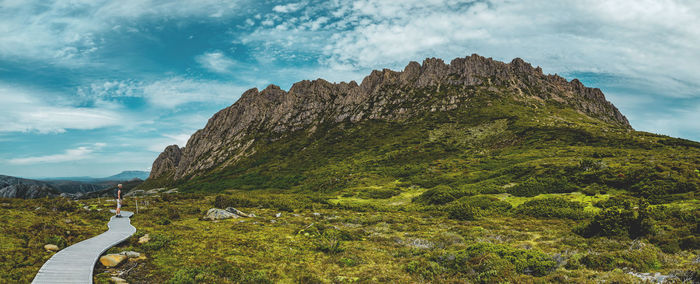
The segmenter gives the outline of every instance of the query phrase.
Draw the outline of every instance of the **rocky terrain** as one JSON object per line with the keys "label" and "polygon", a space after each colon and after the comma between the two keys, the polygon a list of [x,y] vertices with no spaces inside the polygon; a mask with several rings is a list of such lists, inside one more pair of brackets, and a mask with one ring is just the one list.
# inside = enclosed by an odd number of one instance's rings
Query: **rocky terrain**
{"label": "rocky terrain", "polygon": [[0,175],[0,198],[21,198],[30,199],[51,196],[55,196],[59,195],[58,189],[47,183],[35,180],[24,179],[15,177]]}
{"label": "rocky terrain", "polygon": [[558,75],[545,75],[539,67],[535,68],[518,58],[506,63],[476,55],[463,58],[457,58],[447,64],[440,59],[432,58],[424,60],[422,64],[411,62],[400,72],[390,70],[374,71],[359,84],[354,82],[333,84],[322,79],[297,82],[287,92],[272,84],[261,91],[251,89],[245,92],[237,102],[215,114],[205,127],[192,135],[184,149],[174,145],[168,146],[154,162],[149,180],[163,180],[167,183],[189,179],[203,174],[215,167],[235,164],[240,159],[252,154],[261,132],[271,135],[274,140],[299,130],[306,130],[312,133],[323,124],[354,123],[371,120],[404,121],[431,112],[441,112],[472,107],[470,103],[478,92],[489,92],[508,96],[525,104],[561,104],[584,115],[621,128],[631,129],[627,119],[605,97],[599,89],[585,87],[579,80],[568,81]]}

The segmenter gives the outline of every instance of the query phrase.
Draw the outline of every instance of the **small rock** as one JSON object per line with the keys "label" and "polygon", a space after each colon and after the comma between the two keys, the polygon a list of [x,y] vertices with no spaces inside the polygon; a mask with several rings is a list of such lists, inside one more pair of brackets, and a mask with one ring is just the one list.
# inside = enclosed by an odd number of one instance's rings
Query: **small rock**
{"label": "small rock", "polygon": [[68,218],[66,218],[62,221],[67,224],[73,223],[72,222],[72,220]]}
{"label": "small rock", "polygon": [[225,209],[225,210],[231,213],[244,217],[255,217],[255,215],[251,214],[247,214],[233,207],[229,207]]}
{"label": "small rock", "polygon": [[277,218],[280,218],[282,215],[282,213],[279,213],[275,214],[276,219]]}
{"label": "small rock", "polygon": [[131,262],[135,262],[145,260],[148,258],[143,254],[142,254],[137,258],[129,258],[130,263]]}
{"label": "small rock", "polygon": [[233,218],[239,218],[240,216],[222,209],[214,208],[212,208],[208,210],[204,219],[213,220],[211,221]]}
{"label": "small rock", "polygon": [[139,258],[141,254],[137,252],[131,251],[123,251],[119,254],[127,256],[129,258]]}
{"label": "small rock", "polygon": [[106,267],[114,267],[118,265],[122,262],[127,259],[127,255],[117,254],[109,254],[99,258],[100,263]]}
{"label": "small rock", "polygon": [[150,241],[150,237],[149,234],[145,234],[145,235],[139,238],[138,243],[141,244],[148,243],[146,242]]}
{"label": "small rock", "polygon": [[124,279],[114,276],[110,278],[110,282],[112,283],[119,284],[128,284],[128,282]]}
{"label": "small rock", "polygon": [[60,248],[56,245],[52,244],[47,244],[44,246],[45,250],[50,251],[58,251],[59,249]]}

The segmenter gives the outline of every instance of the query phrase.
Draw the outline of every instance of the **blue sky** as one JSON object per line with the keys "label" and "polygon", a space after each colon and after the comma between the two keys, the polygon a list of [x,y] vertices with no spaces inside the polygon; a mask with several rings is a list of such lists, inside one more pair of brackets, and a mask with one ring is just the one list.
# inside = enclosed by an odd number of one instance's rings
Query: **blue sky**
{"label": "blue sky", "polygon": [[190,134],[202,127],[213,113],[235,102],[244,90],[273,83],[286,89],[297,80],[323,78],[332,81],[359,81],[373,69],[402,69],[410,60],[420,61],[429,56],[447,60],[475,53],[507,62],[516,56],[543,68],[545,73],[557,73],[569,79],[579,78],[588,86],[598,87],[627,116],[635,129],[700,141],[700,4],[696,1],[532,1],[372,0],[350,1],[242,1],[203,0],[197,1],[137,0],[105,1],[89,0],[0,1],[0,174],[28,177],[77,176],[107,176],[125,170],[146,170],[166,144],[184,145]]}

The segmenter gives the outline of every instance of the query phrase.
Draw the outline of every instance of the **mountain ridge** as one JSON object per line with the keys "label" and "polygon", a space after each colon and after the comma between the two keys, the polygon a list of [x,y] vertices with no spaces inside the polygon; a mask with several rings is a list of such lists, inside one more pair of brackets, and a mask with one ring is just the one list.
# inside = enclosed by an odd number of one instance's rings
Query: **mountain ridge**
{"label": "mountain ridge", "polygon": [[[599,89],[586,87],[577,79],[569,81],[557,75],[544,75],[540,67],[535,67],[519,58],[506,63],[474,54],[464,58],[455,58],[448,64],[437,58],[426,58],[421,65],[413,60],[401,72],[387,69],[373,71],[358,85],[355,81],[332,83],[322,79],[312,81],[304,80],[294,84],[287,92],[272,84],[260,91],[256,88],[249,89],[232,105],[214,114],[205,127],[195,132],[187,142],[187,147],[169,146],[154,161],[149,179],[157,179],[174,181],[191,179],[213,168],[230,165],[254,152],[255,133],[267,133],[280,137],[292,132],[305,129],[312,132],[322,123],[356,122],[371,120],[402,121],[426,112],[442,112],[467,107],[478,91],[505,94],[526,104],[557,103],[575,110],[583,115],[591,117],[618,128],[631,130],[628,120],[608,101]],[[439,96],[447,91],[451,94]]]}

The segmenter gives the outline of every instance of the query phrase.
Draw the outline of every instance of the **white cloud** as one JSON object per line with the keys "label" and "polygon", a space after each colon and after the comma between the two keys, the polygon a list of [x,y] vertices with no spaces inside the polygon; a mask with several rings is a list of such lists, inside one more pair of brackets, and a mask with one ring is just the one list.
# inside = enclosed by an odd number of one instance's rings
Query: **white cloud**
{"label": "white cloud", "polygon": [[161,80],[144,85],[142,90],[145,98],[153,105],[160,107],[173,108],[188,103],[196,102],[213,103],[228,103],[232,104],[246,89],[235,85],[213,81],[204,81],[175,77],[169,79]]}
{"label": "white cloud", "polygon": [[297,11],[307,4],[301,2],[299,3],[291,3],[283,5],[280,5],[274,6],[272,10],[275,12],[282,13],[291,13]]}
{"label": "white cloud", "polygon": [[83,100],[90,101],[90,100],[104,103],[114,98],[129,97],[142,98],[148,102],[151,107],[171,109],[191,103],[222,104],[232,104],[247,88],[228,83],[210,80],[199,80],[176,76],[152,81],[108,81],[90,84],[90,87],[79,88],[78,93]]}
{"label": "white cloud", "polygon": [[151,144],[146,148],[150,151],[159,153],[163,151],[167,146],[175,144],[181,148],[186,146],[186,144],[189,139],[191,135],[190,133],[180,133],[178,134],[166,134],[162,135],[162,138],[157,138],[150,140]]}
{"label": "white cloud", "polygon": [[63,153],[50,155],[30,157],[9,159],[8,162],[15,165],[28,165],[46,163],[57,163],[81,160],[89,158],[92,153],[101,149],[107,145],[104,143],[95,143],[88,146],[82,146],[72,149],[68,149]]}
{"label": "white cloud", "polygon": [[225,55],[219,51],[213,52],[208,52],[196,57],[195,60],[203,67],[211,71],[218,73],[229,73],[231,67],[235,66],[235,61]]}
{"label": "white cloud", "polygon": [[105,106],[92,108],[84,107],[77,107],[61,99],[55,94],[39,94],[33,91],[0,84],[0,114],[0,132],[24,132],[57,133],[64,132],[68,129],[79,129],[83,130],[100,128],[110,126],[120,125],[125,122],[124,118],[114,109]]}
{"label": "white cloud", "polygon": [[238,6],[237,1],[205,0],[196,1],[158,0],[89,1],[85,0],[55,0],[51,1],[32,0],[28,1],[0,1],[0,57],[51,60],[54,64],[77,65],[92,64],[88,56],[100,48],[99,32],[115,30],[138,30],[133,26],[137,20],[147,18],[156,20],[183,17],[224,17],[238,14],[234,8]]}

